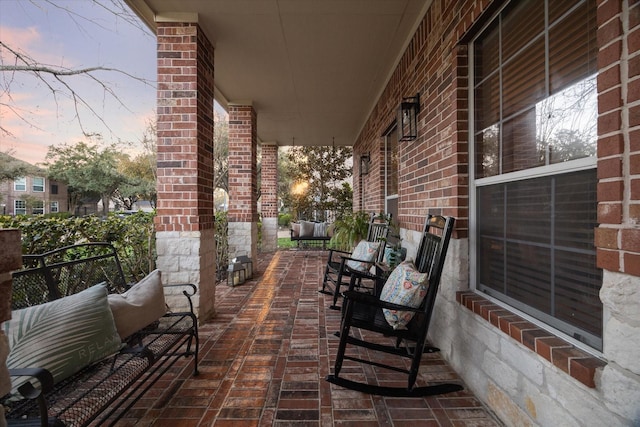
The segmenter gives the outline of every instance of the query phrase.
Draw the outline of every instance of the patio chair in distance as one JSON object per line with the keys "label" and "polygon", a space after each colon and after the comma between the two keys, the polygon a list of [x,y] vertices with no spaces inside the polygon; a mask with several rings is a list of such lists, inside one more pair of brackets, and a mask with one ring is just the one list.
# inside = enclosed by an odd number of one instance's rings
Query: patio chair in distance
{"label": "patio chair in distance", "polygon": [[[415,387],[422,356],[424,352],[434,352],[440,350],[433,347],[425,347],[428,328],[455,219],[450,217],[428,215],[418,249],[413,273],[408,273],[412,267],[395,267],[406,269],[392,272],[384,285],[394,282],[392,275],[401,276],[405,281],[410,277],[402,274],[416,274],[425,273],[428,280],[425,296],[423,287],[413,307],[391,303],[385,296],[385,290],[376,290],[376,296],[353,290],[351,285],[357,281],[356,275],[352,276],[349,290],[344,292],[343,313],[340,332],[336,333],[340,339],[335,362],[334,373],[326,378],[329,382],[346,388],[377,395],[403,397],[417,397],[447,393],[462,390],[462,386],[458,384],[436,384],[427,386]],[[406,387],[389,387],[358,382],[339,376],[345,359],[376,366],[407,374],[408,378]],[[346,353],[347,344],[393,355],[393,365],[386,362],[367,360]],[[411,319],[404,327],[395,323],[395,329],[385,315],[384,308],[388,317],[395,312],[399,317],[409,312],[414,313]],[[350,335],[352,327],[368,331],[364,340]],[[380,340],[383,336],[395,340],[395,344],[383,345]],[[404,368],[406,358],[410,359],[410,369]],[[371,337],[375,337],[375,341],[370,341]]]}
{"label": "patio chair in distance", "polygon": [[354,269],[350,268],[349,264],[360,264],[363,266],[368,265],[367,270],[376,262],[381,261],[384,254],[385,239],[387,238],[390,229],[391,215],[381,215],[371,214],[368,227],[366,242],[374,243],[378,242],[379,246],[375,255],[375,259],[368,261],[360,259],[355,255],[355,251],[351,253],[349,252],[336,249],[330,249],[323,278],[321,293],[332,295],[333,299],[331,309],[339,310],[337,303],[341,290],[341,286],[348,286],[350,277]]}

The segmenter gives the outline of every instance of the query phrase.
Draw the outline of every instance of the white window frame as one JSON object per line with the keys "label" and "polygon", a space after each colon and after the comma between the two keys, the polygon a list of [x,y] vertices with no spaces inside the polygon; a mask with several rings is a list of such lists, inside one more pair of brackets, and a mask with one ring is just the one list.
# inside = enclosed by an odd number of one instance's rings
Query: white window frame
{"label": "white window frame", "polygon": [[[597,155],[568,161],[481,178],[476,178],[476,164],[475,135],[477,131],[475,127],[475,99],[473,79],[474,61],[473,41],[468,49],[469,55],[469,68],[470,72],[468,89],[469,103],[469,130],[468,134],[469,158],[469,249],[470,288],[478,290],[479,279],[478,274],[478,241],[477,236],[479,219],[476,213],[478,208],[477,192],[480,187],[523,180],[569,173],[597,168]],[[502,301],[483,293],[485,297],[499,305],[507,306],[512,311],[533,323],[552,331],[578,347],[592,353],[601,354],[598,350],[538,319]],[[511,2],[507,2],[496,14],[496,16]],[[493,18],[487,25],[493,23]],[[477,33],[482,34],[483,29]]]}
{"label": "white window frame", "polygon": [[26,192],[27,190],[27,181],[26,177],[18,177],[14,179],[14,191],[21,192]]}
{"label": "white window frame", "polygon": [[[44,177],[33,177],[32,180],[32,191],[35,193],[43,193],[45,190],[45,186],[46,182]],[[36,183],[41,180],[41,184],[36,184]]]}
{"label": "white window frame", "polygon": [[14,215],[24,215],[27,213],[26,202],[23,200],[14,200]]}

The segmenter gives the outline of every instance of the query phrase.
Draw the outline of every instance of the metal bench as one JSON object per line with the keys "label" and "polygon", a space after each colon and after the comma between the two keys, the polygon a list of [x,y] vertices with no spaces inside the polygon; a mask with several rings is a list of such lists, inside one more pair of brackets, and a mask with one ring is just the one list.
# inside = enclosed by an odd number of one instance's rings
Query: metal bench
{"label": "metal bench", "polygon": [[[113,425],[176,363],[179,358],[189,356],[194,360],[194,376],[198,373],[198,341],[197,319],[194,313],[191,298],[197,292],[194,284],[179,285],[190,309],[182,312],[167,312],[149,325],[122,339],[122,348],[106,358],[86,366],[68,378],[55,382],[50,372],[37,366],[9,366],[12,377],[32,377],[20,386],[18,395],[5,396],[0,402],[6,408],[8,425],[67,426]],[[13,274],[12,311],[66,298],[102,282],[106,283],[108,293],[122,293],[131,288],[126,282],[118,256],[113,246],[107,243],[90,243],[70,246],[42,254],[23,256],[24,269]]]}

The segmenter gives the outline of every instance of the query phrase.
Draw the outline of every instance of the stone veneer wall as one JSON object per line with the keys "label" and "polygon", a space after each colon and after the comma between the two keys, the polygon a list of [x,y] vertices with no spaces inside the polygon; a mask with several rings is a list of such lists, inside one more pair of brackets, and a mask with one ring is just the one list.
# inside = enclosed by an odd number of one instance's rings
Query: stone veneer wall
{"label": "stone veneer wall", "polygon": [[[21,239],[19,230],[0,229],[0,247],[2,247],[0,254],[0,324],[5,321],[11,319],[11,301],[12,283],[11,272],[20,269],[22,265]],[[2,329],[0,329],[0,396],[9,392],[11,387],[11,381],[6,366],[6,361],[9,351],[8,341]],[[3,408],[0,405],[0,426],[6,424]]]}

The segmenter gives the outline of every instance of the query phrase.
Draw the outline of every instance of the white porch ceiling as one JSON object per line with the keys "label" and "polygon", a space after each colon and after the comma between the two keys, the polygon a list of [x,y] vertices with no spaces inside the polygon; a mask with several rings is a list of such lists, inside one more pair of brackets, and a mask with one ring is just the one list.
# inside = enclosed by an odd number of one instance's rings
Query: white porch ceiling
{"label": "white porch ceiling", "polygon": [[250,102],[258,114],[257,132],[260,142],[275,142],[279,145],[291,145],[295,137],[295,145],[331,145],[334,138],[336,146],[353,145],[364,123],[425,12],[430,0],[126,0],[135,12],[154,30],[156,20],[197,21],[215,47],[215,82],[217,98],[221,104]]}

